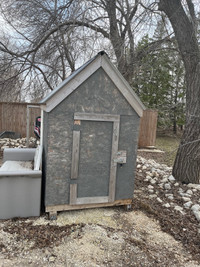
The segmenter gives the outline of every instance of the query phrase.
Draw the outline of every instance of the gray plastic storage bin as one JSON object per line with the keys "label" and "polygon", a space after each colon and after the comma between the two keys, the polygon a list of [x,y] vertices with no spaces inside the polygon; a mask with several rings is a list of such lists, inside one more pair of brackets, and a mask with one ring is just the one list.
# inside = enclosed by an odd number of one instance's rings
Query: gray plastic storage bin
{"label": "gray plastic storage bin", "polygon": [[[0,170],[0,219],[7,219],[17,217],[40,216],[41,189],[41,179],[42,173],[40,169],[41,155],[41,148],[38,147],[37,149],[5,149],[3,159],[4,163]],[[29,161],[33,161],[34,165],[34,169],[25,169],[24,167],[20,167],[20,163],[26,162]],[[13,170],[12,164],[15,168],[17,169]]]}

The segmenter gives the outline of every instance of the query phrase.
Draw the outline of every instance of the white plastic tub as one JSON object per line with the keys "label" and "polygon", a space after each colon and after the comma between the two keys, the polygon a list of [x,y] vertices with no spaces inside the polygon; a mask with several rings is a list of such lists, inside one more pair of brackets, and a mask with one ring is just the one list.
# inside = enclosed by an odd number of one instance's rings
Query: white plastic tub
{"label": "white plastic tub", "polygon": [[[29,148],[14,149],[8,148],[4,150],[3,162],[5,162],[0,169],[0,219],[7,219],[17,217],[21,217],[40,216],[41,189],[41,182],[42,172],[40,169],[41,158],[42,154],[41,152],[41,148],[38,147],[37,149],[27,149]],[[30,167],[32,161],[34,168],[32,170]]]}

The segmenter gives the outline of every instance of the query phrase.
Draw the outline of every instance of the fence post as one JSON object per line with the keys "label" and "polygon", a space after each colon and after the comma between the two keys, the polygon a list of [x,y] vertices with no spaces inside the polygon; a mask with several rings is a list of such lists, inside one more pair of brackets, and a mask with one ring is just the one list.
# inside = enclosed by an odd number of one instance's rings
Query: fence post
{"label": "fence post", "polygon": [[154,147],[155,145],[156,139],[157,121],[158,112],[155,110],[148,109],[143,112],[143,116],[140,121],[140,127],[139,134],[138,147]]}

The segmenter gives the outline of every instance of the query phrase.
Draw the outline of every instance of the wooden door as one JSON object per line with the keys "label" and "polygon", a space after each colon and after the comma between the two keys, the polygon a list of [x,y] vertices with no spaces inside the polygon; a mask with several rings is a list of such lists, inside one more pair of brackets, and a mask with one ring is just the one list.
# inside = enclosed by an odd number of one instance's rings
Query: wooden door
{"label": "wooden door", "polygon": [[75,113],[74,117],[73,141],[72,154],[71,179],[70,190],[70,204],[73,205],[115,202],[116,175],[118,158],[117,155],[119,154],[118,149],[120,117],[120,115],[101,114],[79,113]]}

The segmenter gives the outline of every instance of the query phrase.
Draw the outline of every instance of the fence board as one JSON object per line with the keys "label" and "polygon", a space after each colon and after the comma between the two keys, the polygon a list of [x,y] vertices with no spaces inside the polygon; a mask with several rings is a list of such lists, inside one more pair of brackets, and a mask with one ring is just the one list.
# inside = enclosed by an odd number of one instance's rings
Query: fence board
{"label": "fence board", "polygon": [[[0,102],[0,132],[7,131],[13,131],[21,134],[22,138],[26,136],[26,125],[27,119],[26,121],[27,111],[27,105],[37,106],[39,104],[27,103],[12,103]],[[141,118],[139,136],[138,147],[142,147],[155,146],[156,135],[157,123],[157,119],[158,113],[154,110],[147,109],[143,113],[143,117]],[[30,108],[30,113],[29,130],[30,136],[34,136],[33,129],[34,129],[35,119],[38,116],[40,116],[40,108]]]}
{"label": "fence board", "polygon": [[152,110],[148,109],[143,112],[143,116],[140,121],[139,139],[138,143],[138,147],[150,147],[155,146],[156,139],[157,121],[158,112],[156,110]]}
{"label": "fence board", "polygon": [[[13,131],[21,134],[22,138],[26,136],[26,123],[27,109],[27,105],[37,106],[39,104],[25,103],[11,103],[1,102],[0,105],[0,132],[7,131]],[[40,108],[30,108],[30,119],[29,128],[30,136],[34,136],[33,129],[34,131],[35,118],[40,115]]]}

